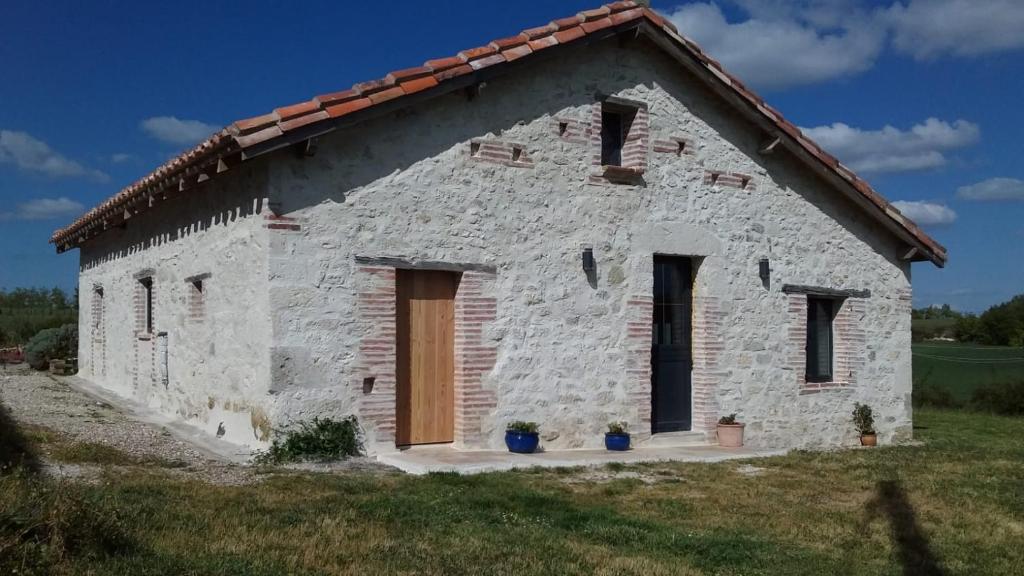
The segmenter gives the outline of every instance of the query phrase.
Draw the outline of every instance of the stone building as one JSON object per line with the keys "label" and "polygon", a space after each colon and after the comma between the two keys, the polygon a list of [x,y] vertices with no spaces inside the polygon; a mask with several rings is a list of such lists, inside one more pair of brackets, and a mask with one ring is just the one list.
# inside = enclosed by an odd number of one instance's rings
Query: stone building
{"label": "stone building", "polygon": [[946,252],[862,180],[805,136],[656,13],[630,2],[618,2],[468,50],[233,124],[86,213],[51,238],[58,251],[80,249],[80,374],[88,380],[238,443],[264,447],[272,430],[316,416],[357,415],[372,453],[418,443],[452,443],[455,448],[500,448],[508,420],[537,420],[546,448],[598,447],[608,421],[626,420],[638,445],[656,434],[671,442],[713,441],[718,416],[735,412],[747,426],[747,443],[768,447],[828,447],[857,441],[849,415],[855,401],[873,406],[882,443],[911,437],[911,261],[945,264]]}

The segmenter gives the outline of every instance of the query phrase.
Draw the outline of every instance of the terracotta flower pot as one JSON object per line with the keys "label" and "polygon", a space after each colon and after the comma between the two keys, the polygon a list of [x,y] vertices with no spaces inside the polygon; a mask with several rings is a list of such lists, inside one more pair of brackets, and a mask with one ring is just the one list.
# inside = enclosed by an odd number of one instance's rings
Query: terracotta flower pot
{"label": "terracotta flower pot", "polygon": [[863,434],[860,438],[862,446],[877,446],[877,434]]}
{"label": "terracotta flower pot", "polygon": [[734,448],[743,446],[743,437],[745,424],[736,423],[738,424],[717,424],[717,431],[718,443],[720,447]]}

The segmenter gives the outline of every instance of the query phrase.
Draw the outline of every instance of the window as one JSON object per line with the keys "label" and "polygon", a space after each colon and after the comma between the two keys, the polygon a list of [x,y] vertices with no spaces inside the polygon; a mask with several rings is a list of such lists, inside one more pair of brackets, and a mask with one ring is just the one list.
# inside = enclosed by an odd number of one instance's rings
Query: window
{"label": "window", "polygon": [[103,300],[104,292],[102,287],[96,286],[93,291],[92,313],[93,326],[94,330],[100,328],[102,324],[103,304]]}
{"label": "window", "polygon": [[808,297],[807,304],[806,378],[808,382],[830,382],[833,374],[833,331],[832,326],[834,314],[834,301],[828,298]]}
{"label": "window", "polygon": [[602,124],[601,141],[602,145],[601,154],[601,164],[604,166],[622,166],[622,150],[625,138],[622,114],[616,111],[602,110]]}
{"label": "window", "polygon": [[153,281],[152,277],[146,277],[139,280],[143,290],[143,296],[144,318],[143,331],[147,334],[152,334],[153,330]]}

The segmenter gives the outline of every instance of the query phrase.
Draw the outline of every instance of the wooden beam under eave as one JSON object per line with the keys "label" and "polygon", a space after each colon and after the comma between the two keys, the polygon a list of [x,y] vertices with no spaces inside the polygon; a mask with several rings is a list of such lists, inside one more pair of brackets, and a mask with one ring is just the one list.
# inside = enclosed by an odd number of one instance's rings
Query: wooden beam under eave
{"label": "wooden beam under eave", "polygon": [[903,255],[902,260],[913,260],[918,254],[920,250],[916,247],[912,247],[907,253]]}
{"label": "wooden beam under eave", "polygon": [[781,142],[781,137],[775,136],[772,140],[761,146],[758,151],[760,155],[769,155],[773,153],[775,149]]}

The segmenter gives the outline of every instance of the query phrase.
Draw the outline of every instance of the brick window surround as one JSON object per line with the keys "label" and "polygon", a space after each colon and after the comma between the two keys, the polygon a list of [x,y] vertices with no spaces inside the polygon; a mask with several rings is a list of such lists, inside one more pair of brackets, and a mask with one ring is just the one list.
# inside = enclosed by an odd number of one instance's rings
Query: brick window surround
{"label": "brick window surround", "polygon": [[[377,444],[395,444],[396,420],[396,267],[369,263],[359,264],[357,259],[357,304],[361,335],[358,352],[356,387],[360,395],[359,416],[365,427],[372,428]],[[454,387],[454,446],[461,448],[485,448],[488,439],[483,436],[483,421],[497,405],[497,393],[484,385],[484,376],[493,369],[497,356],[497,347],[485,340],[486,328],[496,320],[496,299],[493,295],[496,276],[493,271],[462,270],[455,298]],[[458,272],[459,265],[452,265],[453,271]]]}
{"label": "brick window surround", "polygon": [[90,352],[91,370],[95,375],[106,376],[106,358],[105,354],[106,348],[106,329],[104,318],[104,288],[99,284],[93,286],[91,305],[91,343]]}
{"label": "brick window surround", "polygon": [[[642,178],[647,168],[649,140],[649,115],[646,103],[613,96],[609,96],[593,105],[591,111],[591,126],[589,131],[592,151],[592,173],[590,178],[591,182],[617,182],[634,183]],[[605,112],[619,113],[623,118],[623,143],[621,153],[621,166],[604,166],[602,160],[602,125]]]}
{"label": "brick window surround", "polygon": [[193,276],[185,279],[188,293],[187,297],[188,315],[189,320],[194,323],[200,324],[204,322],[206,309],[205,302],[208,285],[208,279],[212,277],[212,273],[205,273]]}
{"label": "brick window surround", "polygon": [[147,339],[151,338],[154,330],[156,294],[157,289],[153,270],[147,269],[134,275],[134,303],[135,333],[137,338]]}
{"label": "brick window surround", "polygon": [[807,314],[808,294],[793,293],[788,295],[788,312],[789,367],[793,373],[796,385],[801,395],[812,394],[830,390],[840,390],[855,386],[864,364],[864,354],[866,347],[866,341],[863,319],[865,315],[866,303],[864,298],[852,297],[834,298],[834,317],[832,322],[833,336],[833,361],[832,380],[824,382],[809,382],[806,374]]}

